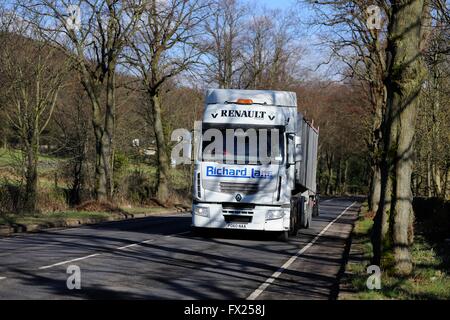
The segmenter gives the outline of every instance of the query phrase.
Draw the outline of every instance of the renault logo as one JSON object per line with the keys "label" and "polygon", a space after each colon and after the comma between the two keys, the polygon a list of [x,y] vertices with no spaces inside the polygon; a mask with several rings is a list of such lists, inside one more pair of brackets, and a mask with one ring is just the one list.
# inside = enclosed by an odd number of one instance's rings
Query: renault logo
{"label": "renault logo", "polygon": [[236,201],[240,202],[242,200],[242,196],[239,194],[238,193],[235,197]]}

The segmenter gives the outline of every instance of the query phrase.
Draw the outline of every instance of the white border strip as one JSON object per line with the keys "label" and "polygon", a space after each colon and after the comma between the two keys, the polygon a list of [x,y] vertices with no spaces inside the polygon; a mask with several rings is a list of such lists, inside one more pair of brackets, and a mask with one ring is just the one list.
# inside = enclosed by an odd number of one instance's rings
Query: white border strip
{"label": "white border strip", "polygon": [[338,219],[346,213],[348,209],[352,207],[356,202],[354,202],[349,206],[323,229],[314,239],[301,249],[280,267],[277,271],[273,273],[271,277],[269,278],[262,284],[252,293],[247,297],[247,300],[256,300],[269,286],[271,284],[287,269],[288,269],[291,264],[300,256],[312,246]]}
{"label": "white border strip", "polygon": [[[93,254],[86,256],[70,260],[64,261],[50,265],[44,266],[38,268],[39,270],[43,270],[62,265],[70,263],[87,259],[101,255],[101,253],[95,253],[97,254]],[[156,241],[158,239],[150,239],[136,243],[131,244],[115,248],[114,250],[123,250],[144,244]],[[184,231],[186,232],[182,232],[174,234],[166,235],[165,238],[168,238],[176,236],[190,233],[190,231]],[[0,280],[2,280],[1,276]]]}
{"label": "white border strip", "polygon": [[39,267],[39,270],[42,270],[51,268],[56,266],[63,265],[69,263],[83,260],[100,255],[100,253],[95,253],[97,254],[93,254],[86,256],[70,260],[64,261],[50,265],[46,266]]}

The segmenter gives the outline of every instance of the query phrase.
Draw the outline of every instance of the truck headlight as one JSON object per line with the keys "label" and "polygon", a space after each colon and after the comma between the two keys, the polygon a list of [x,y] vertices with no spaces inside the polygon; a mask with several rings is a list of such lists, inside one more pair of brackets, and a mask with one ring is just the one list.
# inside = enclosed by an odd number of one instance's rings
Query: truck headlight
{"label": "truck headlight", "polygon": [[266,214],[266,220],[272,220],[279,219],[284,217],[284,211],[278,210],[269,210]]}
{"label": "truck headlight", "polygon": [[209,217],[209,212],[210,212],[208,207],[195,207],[194,210],[194,214],[205,217]]}

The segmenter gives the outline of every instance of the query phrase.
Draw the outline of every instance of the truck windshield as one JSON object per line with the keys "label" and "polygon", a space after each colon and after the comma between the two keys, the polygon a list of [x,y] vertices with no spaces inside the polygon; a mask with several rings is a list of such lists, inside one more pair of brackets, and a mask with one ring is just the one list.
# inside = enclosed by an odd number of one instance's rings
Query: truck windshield
{"label": "truck windshield", "polygon": [[284,132],[282,127],[260,127],[256,128],[234,127],[210,127],[203,125],[202,148],[202,157],[203,161],[208,161],[231,164],[251,164],[255,165],[270,164],[281,164],[284,160]]}

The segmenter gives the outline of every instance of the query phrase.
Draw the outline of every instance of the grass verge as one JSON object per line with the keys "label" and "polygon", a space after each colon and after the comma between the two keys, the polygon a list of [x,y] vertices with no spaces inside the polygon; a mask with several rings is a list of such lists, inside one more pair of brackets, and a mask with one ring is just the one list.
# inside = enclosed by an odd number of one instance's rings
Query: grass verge
{"label": "grass verge", "polygon": [[[366,270],[372,256],[372,247],[370,241],[370,232],[373,224],[372,218],[367,211],[367,204],[363,204],[361,211],[353,232],[353,239],[346,271],[341,283],[341,291],[339,299],[350,300],[384,300],[388,299],[407,300],[450,299],[450,277],[447,263],[450,253],[450,244],[431,242],[419,231],[416,235],[411,251],[414,265],[414,271],[409,277],[401,278],[395,276],[391,270],[382,268],[381,285],[381,290],[369,290],[365,284],[369,275]],[[416,230],[422,230],[418,225]]]}
{"label": "grass verge", "polygon": [[135,207],[131,208],[120,208],[120,212],[83,211],[65,211],[32,215],[28,215],[6,214],[0,215],[0,226],[11,227],[24,226],[23,230],[35,230],[37,225],[43,228],[73,226],[79,224],[98,223],[104,221],[120,220],[142,215],[156,215],[154,216],[175,212],[177,209],[169,209],[157,207],[144,207],[140,208]]}

